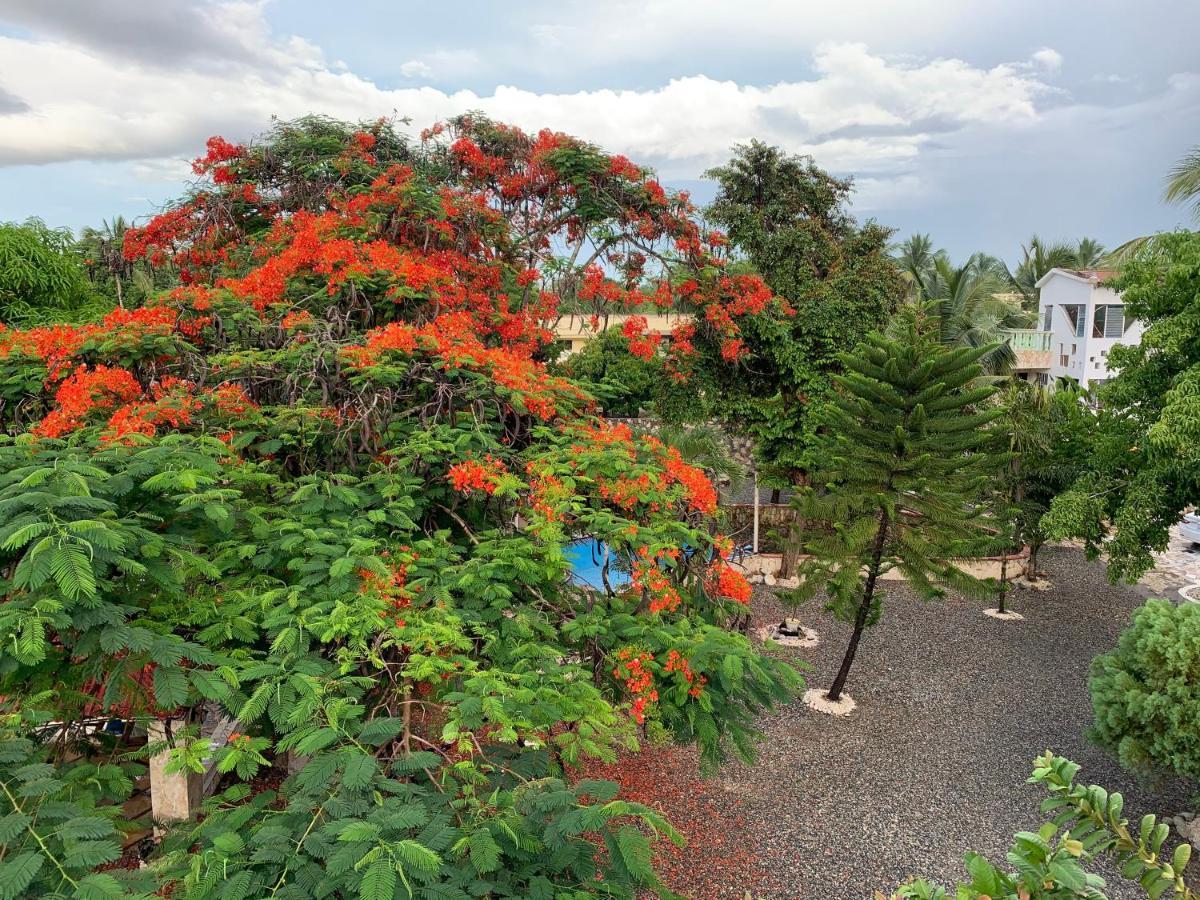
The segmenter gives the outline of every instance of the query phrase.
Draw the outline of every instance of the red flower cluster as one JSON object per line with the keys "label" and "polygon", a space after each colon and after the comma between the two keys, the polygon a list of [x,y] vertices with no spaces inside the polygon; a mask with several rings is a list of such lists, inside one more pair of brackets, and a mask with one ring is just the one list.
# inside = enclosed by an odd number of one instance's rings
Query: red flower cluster
{"label": "red flower cluster", "polygon": [[715,515],[718,500],[717,493],[711,481],[703,471],[683,461],[677,449],[667,447],[664,464],[669,479],[680,484],[684,490],[686,499],[693,509],[707,515]]}
{"label": "red flower cluster", "polygon": [[151,387],[152,400],[133,403],[118,408],[109,420],[104,439],[108,441],[125,441],[135,434],[151,437],[155,435],[161,427],[177,428],[190,424],[203,403],[195,396],[193,385],[176,378],[167,378]]}
{"label": "red flower cluster", "polygon": [[32,431],[39,436],[55,438],[60,437],[82,426],[90,413],[95,410],[111,410],[121,404],[137,399],[142,393],[142,387],[128,370],[99,365],[92,370],[82,365],[60,385],[55,395],[56,409],[52,410]]}
{"label": "red flower cluster", "polygon": [[668,574],[660,564],[661,560],[673,560],[678,558],[679,550],[664,551],[660,557],[653,557],[647,547],[641,547],[638,552],[639,557],[632,567],[632,581],[635,586],[644,592],[648,599],[650,612],[672,612],[678,608],[682,601]]}
{"label": "red flower cluster", "polygon": [[193,161],[192,170],[197,176],[211,174],[215,183],[221,185],[232,183],[236,178],[227,163],[245,156],[245,147],[230,143],[218,135],[208,138],[206,155]]}
{"label": "red flower cluster", "polygon": [[56,381],[67,372],[74,356],[86,342],[101,332],[96,326],[57,325],[33,328],[25,331],[11,331],[0,324],[0,359],[6,359],[15,353],[40,359],[46,365],[48,381]]}
{"label": "red flower cluster", "polygon": [[664,670],[669,673],[676,673],[680,676],[690,685],[688,693],[692,698],[699,698],[703,691],[703,687],[707,682],[707,678],[702,674],[698,676],[691,671],[689,661],[674,649],[669,651],[667,660],[664,666]]}
{"label": "red flower cluster", "polygon": [[507,473],[503,463],[489,455],[483,461],[469,460],[450,466],[447,476],[454,490],[466,494],[478,490],[491,495],[498,489],[501,476]]}
{"label": "red flower cluster", "polygon": [[290,331],[310,327],[315,321],[312,313],[306,310],[301,310],[286,314],[281,321],[280,325],[285,330]]}
{"label": "red flower cluster", "polygon": [[632,315],[625,322],[622,332],[628,341],[630,353],[643,359],[651,359],[656,354],[659,340],[657,335],[646,334],[647,320],[644,316]]}
{"label": "red flower cluster", "polygon": [[711,595],[729,598],[742,605],[748,605],[752,594],[752,587],[745,577],[722,559],[718,557],[707,567],[705,575],[705,588]]}
{"label": "red flower cluster", "polygon": [[243,387],[237,384],[227,382],[220,385],[212,391],[213,402],[218,413],[227,417],[239,417],[251,411],[259,409],[257,405],[250,400]]}
{"label": "red flower cluster", "polygon": [[[386,600],[393,611],[393,622],[398,629],[406,626],[406,620],[398,615],[400,611],[409,608],[412,604],[413,597],[419,586],[409,587],[407,583],[409,563],[419,560],[419,554],[413,552],[407,547],[402,547],[402,552],[408,557],[408,561],[397,563],[391,566],[386,577],[367,569],[360,569],[358,573],[360,580],[360,594],[374,594]],[[386,617],[386,613],[381,610],[380,617]]]}
{"label": "red flower cluster", "polygon": [[644,722],[646,709],[649,704],[658,701],[658,693],[654,686],[654,681],[649,666],[653,661],[653,656],[646,652],[638,652],[630,648],[623,648],[617,652],[617,663],[611,673],[619,681],[623,682],[628,693],[634,698],[631,709],[632,716],[640,724]]}

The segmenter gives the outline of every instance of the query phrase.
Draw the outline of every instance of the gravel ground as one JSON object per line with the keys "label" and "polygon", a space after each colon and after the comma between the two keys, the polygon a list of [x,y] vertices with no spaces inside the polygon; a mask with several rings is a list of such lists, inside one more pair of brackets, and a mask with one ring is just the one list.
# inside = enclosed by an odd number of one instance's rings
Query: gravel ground
{"label": "gravel ground", "polygon": [[[957,598],[923,604],[898,583],[888,583],[882,622],[865,634],[847,689],[859,706],[849,718],[839,719],[812,712],[797,701],[762,722],[767,737],[756,766],[728,765],[710,787],[738,800],[741,841],[753,863],[748,883],[708,885],[690,896],[774,898],[864,900],[877,888],[886,893],[914,873],[952,885],[963,873],[961,855],[971,848],[1001,862],[1015,831],[1037,827],[1043,789],[1025,784],[1035,755],[1048,748],[1082,764],[1081,778],[1123,792],[1131,820],[1146,812],[1171,815],[1188,808],[1189,790],[1183,783],[1143,786],[1085,738],[1091,717],[1086,674],[1092,657],[1112,647],[1141,599],[1133,589],[1108,585],[1101,564],[1087,562],[1079,550],[1047,547],[1042,557],[1055,585],[1051,591],[1015,591],[1011,606],[1025,615],[1024,622],[1001,622],[981,615],[982,603]],[[791,655],[810,663],[809,685],[826,688],[839,662],[850,630],[812,603],[800,609],[801,620],[821,632],[821,646]],[[777,620],[782,611],[771,590],[759,587],[753,600],[756,622]],[[1113,900],[1146,896],[1102,867]]]}

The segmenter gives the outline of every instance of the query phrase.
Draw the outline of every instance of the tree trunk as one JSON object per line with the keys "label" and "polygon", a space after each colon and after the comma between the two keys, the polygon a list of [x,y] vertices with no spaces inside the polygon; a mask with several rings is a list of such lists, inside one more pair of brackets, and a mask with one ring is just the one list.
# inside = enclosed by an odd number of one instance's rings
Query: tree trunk
{"label": "tree trunk", "polygon": [[1030,550],[1026,565],[1025,576],[1029,581],[1036,581],[1038,577],[1038,555],[1043,543],[1040,535],[1031,535],[1029,543]]}
{"label": "tree trunk", "polygon": [[[794,498],[791,511],[793,516],[787,527],[782,548],[780,568],[778,575],[781,579],[793,577],[802,546],[805,522],[795,507]],[[794,484],[798,489],[802,489],[809,484],[809,477],[807,472],[797,472],[794,479]],[[773,502],[778,502],[779,490],[775,489],[773,493]]]}
{"label": "tree trunk", "polygon": [[800,555],[802,531],[799,516],[788,524],[781,555],[780,569],[778,574],[778,578],[789,578],[793,575]]}
{"label": "tree trunk", "polygon": [[998,611],[1001,615],[1006,612],[1007,578],[1008,557],[1007,549],[1003,549],[1002,553]]}
{"label": "tree trunk", "polygon": [[779,504],[781,500],[781,488],[773,488],[771,493],[771,497],[770,504]]}
{"label": "tree trunk", "polygon": [[890,522],[886,510],[881,511],[863,598],[857,611],[851,639],[838,672],[826,696],[828,700],[836,702],[840,699],[858,648],[871,609],[875,587],[881,566],[881,562]]}

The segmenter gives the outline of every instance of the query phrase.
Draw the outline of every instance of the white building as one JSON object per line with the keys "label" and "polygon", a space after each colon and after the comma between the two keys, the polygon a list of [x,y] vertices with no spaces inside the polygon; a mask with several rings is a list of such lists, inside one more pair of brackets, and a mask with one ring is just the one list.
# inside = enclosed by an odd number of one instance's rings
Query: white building
{"label": "white building", "polygon": [[1053,268],[1036,283],[1040,293],[1039,329],[1014,334],[1013,345],[1018,357],[1018,369],[1044,383],[1051,383],[1062,377],[1072,378],[1085,388],[1109,380],[1108,353],[1116,345],[1138,343],[1145,324],[1125,317],[1122,296],[1101,284],[1115,274],[1107,271]]}

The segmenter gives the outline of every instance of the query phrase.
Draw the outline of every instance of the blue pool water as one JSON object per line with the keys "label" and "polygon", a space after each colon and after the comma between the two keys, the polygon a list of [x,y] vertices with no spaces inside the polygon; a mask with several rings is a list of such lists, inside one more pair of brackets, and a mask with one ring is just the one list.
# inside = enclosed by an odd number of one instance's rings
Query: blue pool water
{"label": "blue pool water", "polygon": [[564,554],[571,565],[571,577],[579,583],[596,590],[604,591],[604,581],[601,573],[607,558],[609,562],[608,583],[615,591],[631,583],[631,578],[628,572],[622,571],[618,560],[606,544],[589,538],[585,538],[573,542],[565,548]]}

